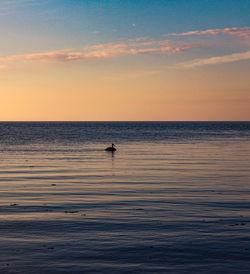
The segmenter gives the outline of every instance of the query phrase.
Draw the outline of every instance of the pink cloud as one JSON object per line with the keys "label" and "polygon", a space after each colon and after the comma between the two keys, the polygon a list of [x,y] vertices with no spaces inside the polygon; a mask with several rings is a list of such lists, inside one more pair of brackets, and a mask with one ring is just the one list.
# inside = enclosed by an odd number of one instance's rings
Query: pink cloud
{"label": "pink cloud", "polygon": [[231,35],[235,36],[240,37],[250,38],[250,27],[245,27],[239,28],[233,27],[233,28],[215,29],[211,29],[200,31],[202,30],[197,30],[188,32],[180,33],[174,33],[168,35],[170,36],[181,36],[200,35],[215,35],[224,34]]}
{"label": "pink cloud", "polygon": [[96,59],[101,59],[110,58],[123,55],[150,54],[150,53],[167,54],[165,53],[172,54],[177,53],[194,48],[198,48],[211,45],[199,43],[182,43],[174,44],[166,40],[159,41],[153,40],[148,41],[145,39],[151,39],[148,37],[141,37],[135,39],[117,43],[111,43],[94,45],[85,47],[80,50],[72,49],[68,49],[46,52],[28,54],[11,56],[0,58],[0,62],[11,62],[15,61],[22,62],[64,62],[77,60]]}
{"label": "pink cloud", "polygon": [[143,36],[139,37],[126,40],[129,42],[139,42],[144,41],[153,40],[153,38],[149,36]]}
{"label": "pink cloud", "polygon": [[229,55],[220,56],[207,58],[201,59],[197,59],[190,62],[179,64],[178,63],[177,67],[184,68],[191,68],[203,66],[208,65],[213,65],[227,63],[235,62],[243,60],[249,60],[250,58],[250,51],[246,51],[248,52],[236,53]]}

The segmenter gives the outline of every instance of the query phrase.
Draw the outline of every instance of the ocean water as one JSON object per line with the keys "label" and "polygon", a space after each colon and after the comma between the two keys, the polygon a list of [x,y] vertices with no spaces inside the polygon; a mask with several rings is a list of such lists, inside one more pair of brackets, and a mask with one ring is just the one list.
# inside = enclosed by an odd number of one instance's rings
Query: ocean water
{"label": "ocean water", "polygon": [[[64,122],[37,122],[17,123],[1,122],[0,127],[0,273],[178,273],[249,273],[250,269],[250,122]],[[112,143],[116,143],[117,152],[111,153],[103,150]]]}

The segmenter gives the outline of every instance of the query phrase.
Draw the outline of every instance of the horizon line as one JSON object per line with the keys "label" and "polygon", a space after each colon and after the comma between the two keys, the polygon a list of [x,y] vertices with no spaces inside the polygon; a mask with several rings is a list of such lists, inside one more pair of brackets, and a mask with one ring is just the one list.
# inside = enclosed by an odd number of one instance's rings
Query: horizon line
{"label": "horizon line", "polygon": [[78,123],[91,122],[135,122],[250,122],[250,120],[12,120],[8,121],[0,121],[0,123],[19,123],[17,122],[24,123],[29,123],[33,122],[42,123],[42,122],[47,123],[75,123],[80,122]]}

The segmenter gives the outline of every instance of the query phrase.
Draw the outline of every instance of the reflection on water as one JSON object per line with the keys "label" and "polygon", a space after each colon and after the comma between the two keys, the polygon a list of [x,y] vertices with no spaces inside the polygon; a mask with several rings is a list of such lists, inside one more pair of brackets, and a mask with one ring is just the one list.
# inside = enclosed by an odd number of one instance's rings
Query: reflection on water
{"label": "reflection on water", "polygon": [[250,184],[250,152],[250,142],[246,130],[241,139],[239,133],[225,138],[186,139],[153,141],[122,141],[117,144],[117,151],[113,154],[105,151],[106,141],[92,143],[88,142],[42,142],[10,144],[2,143],[0,147],[0,228],[1,234],[0,269],[1,273],[133,273],[223,273],[246,273],[250,265]]}

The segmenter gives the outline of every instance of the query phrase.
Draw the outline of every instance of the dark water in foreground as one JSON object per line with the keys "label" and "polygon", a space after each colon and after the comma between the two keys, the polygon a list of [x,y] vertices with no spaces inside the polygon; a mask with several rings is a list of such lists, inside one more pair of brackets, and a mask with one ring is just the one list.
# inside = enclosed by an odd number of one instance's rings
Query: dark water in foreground
{"label": "dark water in foreground", "polygon": [[[83,123],[0,123],[0,273],[209,273],[249,273],[250,265],[250,122],[205,122],[164,122],[85,122]],[[114,154],[103,151],[113,141],[119,149]]]}

